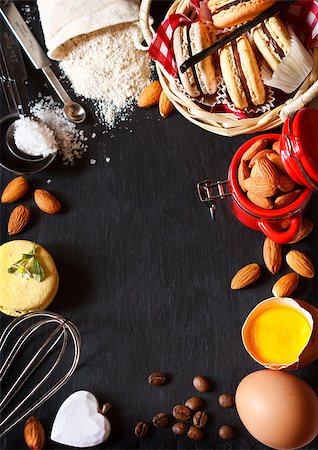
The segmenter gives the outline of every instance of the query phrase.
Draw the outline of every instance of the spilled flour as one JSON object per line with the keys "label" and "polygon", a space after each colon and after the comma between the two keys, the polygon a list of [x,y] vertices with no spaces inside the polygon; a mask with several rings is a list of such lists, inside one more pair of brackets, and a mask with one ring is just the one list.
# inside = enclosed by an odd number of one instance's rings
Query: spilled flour
{"label": "spilled flour", "polygon": [[60,62],[60,67],[71,82],[76,94],[93,100],[98,119],[109,128],[112,128],[119,117],[127,117],[134,107],[136,99],[141,91],[149,81],[151,77],[150,59],[145,51],[137,49],[143,39],[138,23],[132,22],[108,27],[89,34],[81,35],[70,40],[63,45],[64,60]]}

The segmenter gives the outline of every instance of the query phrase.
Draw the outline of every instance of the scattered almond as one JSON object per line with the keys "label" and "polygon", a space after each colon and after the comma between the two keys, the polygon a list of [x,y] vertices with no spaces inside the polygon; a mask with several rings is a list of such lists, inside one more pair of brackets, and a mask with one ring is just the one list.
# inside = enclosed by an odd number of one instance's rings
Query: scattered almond
{"label": "scattered almond", "polygon": [[163,118],[167,118],[172,112],[174,108],[174,106],[173,104],[167,96],[165,92],[162,89],[159,100],[159,111],[161,115]]}
{"label": "scattered almond", "polygon": [[24,229],[28,222],[30,217],[30,208],[26,206],[22,205],[19,205],[13,210],[9,218],[8,225],[8,234],[11,235],[15,235],[19,233]]}
{"label": "scattered almond", "polygon": [[270,161],[274,163],[279,170],[280,171],[286,174],[286,170],[281,159],[280,155],[279,155],[275,152],[271,152],[273,153],[268,153],[268,155],[267,156]]}
{"label": "scattered almond", "polygon": [[275,274],[280,270],[282,261],[282,249],[281,245],[272,240],[268,238],[266,238],[264,242],[263,249],[263,256],[265,264],[269,271],[273,274]]}
{"label": "scattered almond", "polygon": [[42,450],[44,445],[45,437],[44,431],[41,422],[36,418],[32,416],[26,421],[24,429],[24,438],[27,445],[31,450]]}
{"label": "scattered almond", "polygon": [[147,108],[155,105],[159,103],[159,99],[162,91],[162,89],[161,85],[159,81],[155,81],[146,86],[146,87],[141,93],[138,100],[138,106],[143,108]]}
{"label": "scattered almond", "polygon": [[37,189],[34,193],[34,198],[35,202],[40,209],[44,212],[48,214],[55,214],[59,212],[61,208],[61,204],[59,200],[52,194],[45,190],[41,189]]}
{"label": "scattered almond", "polygon": [[1,198],[1,202],[4,203],[11,203],[16,201],[23,197],[26,193],[28,191],[29,185],[28,181],[22,176],[19,176],[10,181],[7,185],[3,191]]}
{"label": "scattered almond", "polygon": [[277,153],[280,155],[280,141],[275,141],[272,145],[272,149]]}
{"label": "scattered almond", "polygon": [[238,182],[243,191],[246,192],[246,190],[243,185],[244,180],[250,176],[247,161],[245,160],[241,160],[238,170]]}
{"label": "scattered almond", "polygon": [[299,283],[299,275],[296,273],[292,272],[285,275],[280,278],[274,285],[272,289],[272,292],[275,297],[287,297],[293,294],[297,287]]}
{"label": "scattered almond", "polygon": [[245,151],[241,159],[243,160],[250,161],[257,153],[265,148],[267,144],[267,139],[264,139],[262,138],[253,143],[250,148]]}
{"label": "scattered almond", "polygon": [[279,190],[283,192],[289,192],[295,189],[296,188],[296,184],[294,180],[292,178],[285,174],[280,174],[278,186]]}
{"label": "scattered almond", "polygon": [[279,183],[280,178],[277,170],[274,164],[266,158],[262,157],[263,158],[258,158],[255,163],[255,166],[257,166],[257,170],[260,177],[265,179],[269,181],[273,186],[277,187]]}
{"label": "scattered almond", "polygon": [[274,201],[274,208],[281,208],[286,206],[293,202],[299,195],[300,194],[300,190],[295,190],[279,196],[278,195]]}
{"label": "scattered almond", "polygon": [[250,201],[257,206],[264,209],[273,209],[273,203],[271,199],[266,197],[260,197],[256,195],[251,192],[247,192],[247,196]]}
{"label": "scattered almond", "polygon": [[255,164],[256,161],[260,158],[266,157],[267,158],[269,153],[274,153],[273,150],[269,149],[264,149],[256,154],[251,160],[249,164],[249,168],[252,168]]}
{"label": "scattered almond", "polygon": [[303,252],[296,250],[292,250],[286,255],[286,259],[287,263],[290,267],[290,268],[300,275],[306,278],[313,278],[315,273],[313,264],[308,256],[303,253]]}
{"label": "scattered almond", "polygon": [[274,186],[267,180],[260,177],[250,177],[243,181],[243,185],[246,190],[260,197],[270,197],[275,194],[276,190],[276,186]]}
{"label": "scattered almond", "polygon": [[312,231],[314,226],[313,222],[306,218],[304,218],[302,222],[302,225],[300,230],[298,234],[294,240],[288,243],[290,244],[294,244],[299,242],[306,238]]}
{"label": "scattered almond", "polygon": [[261,273],[261,269],[259,265],[255,263],[252,263],[245,266],[236,273],[231,282],[231,289],[235,290],[244,288],[253,283],[258,279]]}

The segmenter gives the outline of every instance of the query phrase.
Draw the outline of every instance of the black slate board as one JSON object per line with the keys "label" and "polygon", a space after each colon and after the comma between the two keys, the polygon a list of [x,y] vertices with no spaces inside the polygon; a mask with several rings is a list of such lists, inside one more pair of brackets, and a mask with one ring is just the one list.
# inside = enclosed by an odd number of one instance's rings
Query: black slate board
{"label": "black slate board", "polygon": [[[131,120],[107,134],[102,134],[103,126],[92,127],[94,120],[92,114],[84,128],[89,137],[93,131],[98,137],[89,140],[89,153],[73,167],[64,167],[58,159],[47,171],[29,178],[32,188],[40,187],[52,191],[62,200],[63,212],[55,216],[44,215],[36,209],[30,192],[23,202],[32,208],[32,222],[18,238],[34,240],[45,246],[55,258],[61,279],[59,291],[50,309],[73,321],[81,329],[83,348],[80,366],[68,384],[34,414],[42,421],[48,436],[59,405],[75,390],[86,389],[94,393],[100,401],[111,401],[114,406],[109,416],[113,429],[111,438],[99,448],[122,449],[266,449],[244,430],[235,410],[222,410],[216,401],[221,392],[234,392],[238,383],[246,374],[261,368],[245,353],[240,336],[241,326],[249,311],[261,300],[271,296],[271,286],[278,276],[270,277],[265,270],[259,282],[252,288],[239,292],[230,292],[229,281],[237,269],[252,261],[262,263],[263,234],[245,228],[233,217],[226,200],[218,204],[216,223],[212,223],[206,208],[200,204],[196,191],[196,183],[206,177],[217,180],[226,178],[229,163],[235,151],[248,137],[225,138],[208,133],[188,122],[176,112],[167,120],[160,119],[157,108],[145,111],[136,109]],[[171,413],[173,406],[196,394],[192,384],[192,377],[201,373],[213,379],[212,393],[203,394],[211,420],[207,430],[207,439],[199,443],[173,435],[169,429],[154,431],[146,440],[138,440],[134,435],[134,424],[140,420],[150,421],[154,414],[163,411]],[[302,280],[295,295],[317,305],[317,280]],[[50,93],[42,77],[27,62],[31,95]],[[24,449],[23,426],[19,426],[2,440],[2,449]],[[221,441],[217,434],[218,427],[225,423],[234,424],[240,433],[237,439],[228,443]],[[169,384],[158,388],[147,385],[147,375],[154,370],[161,370],[169,375]],[[297,373],[318,392],[317,362]],[[317,227],[307,241],[296,246],[310,254],[317,266]],[[12,205],[1,205],[1,242],[7,241],[6,226]],[[318,196],[314,195],[307,215],[317,223]],[[154,16],[160,17],[169,2],[155,2]],[[1,190],[12,177],[1,169]],[[46,439],[45,449],[63,448]],[[10,321],[9,317],[1,315],[1,330]],[[317,449],[318,443],[316,439],[306,448]],[[38,24],[32,26],[37,36],[41,36]],[[89,165],[90,158],[96,159],[96,165]],[[108,164],[104,159],[107,155],[112,159]]]}

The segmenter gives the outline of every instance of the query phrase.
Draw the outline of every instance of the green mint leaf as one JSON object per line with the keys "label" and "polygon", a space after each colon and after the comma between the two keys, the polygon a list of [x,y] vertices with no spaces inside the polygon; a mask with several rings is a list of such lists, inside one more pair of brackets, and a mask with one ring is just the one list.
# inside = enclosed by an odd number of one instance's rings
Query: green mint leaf
{"label": "green mint leaf", "polygon": [[33,277],[36,281],[40,282],[44,279],[45,275],[44,269],[43,268],[36,256],[34,256],[32,269],[32,273]]}

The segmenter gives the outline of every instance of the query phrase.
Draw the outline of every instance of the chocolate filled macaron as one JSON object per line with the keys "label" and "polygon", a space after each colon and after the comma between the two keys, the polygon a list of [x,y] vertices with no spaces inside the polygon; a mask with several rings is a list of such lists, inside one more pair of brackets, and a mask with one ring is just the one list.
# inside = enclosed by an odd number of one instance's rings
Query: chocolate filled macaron
{"label": "chocolate filled macaron", "polygon": [[255,44],[269,66],[274,72],[282,60],[283,57],[287,55],[290,49],[291,45],[290,37],[288,31],[281,20],[276,17],[271,17],[256,27],[252,31],[252,36]]}
{"label": "chocolate filled macaron", "polygon": [[218,28],[226,28],[241,24],[250,20],[260,14],[275,3],[277,0],[208,0],[208,7],[211,12],[213,25]]}
{"label": "chocolate filled macaron", "polygon": [[184,61],[208,47],[212,44],[207,26],[201,22],[195,22],[188,26],[180,26],[174,31],[173,40],[173,48],[180,80],[187,94],[194,98],[204,95],[214,94],[217,89],[217,84],[214,63],[211,54],[198,63],[193,67],[188,69],[185,73],[181,73],[180,66]]}
{"label": "chocolate filled macaron", "polygon": [[261,76],[259,67],[251,45],[245,36],[241,36],[221,49],[219,53],[220,59],[220,65],[224,81],[229,95],[235,107],[239,109],[261,105],[265,104],[266,98],[266,91]]}

